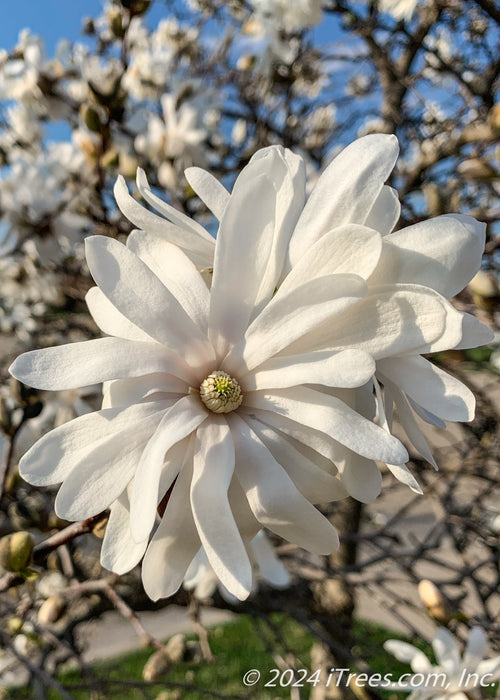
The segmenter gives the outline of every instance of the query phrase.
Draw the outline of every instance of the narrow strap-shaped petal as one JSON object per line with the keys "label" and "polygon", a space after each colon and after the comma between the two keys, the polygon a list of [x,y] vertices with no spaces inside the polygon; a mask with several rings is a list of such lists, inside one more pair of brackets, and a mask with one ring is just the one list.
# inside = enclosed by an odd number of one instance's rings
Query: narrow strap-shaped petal
{"label": "narrow strap-shaped petal", "polygon": [[179,226],[166,220],[143,207],[136,199],[129,194],[124,178],[119,176],[114,187],[114,193],[117,204],[121,211],[134,226],[149,233],[160,236],[181,247],[197,266],[204,267],[212,265],[215,246],[215,241],[206,239],[206,237],[198,231],[193,231],[191,227]]}
{"label": "narrow strap-shaped petal", "polygon": [[93,236],[86,239],[86,252],[87,262],[91,273],[99,287],[118,310],[127,318],[157,341],[178,352],[184,357],[192,357],[195,361],[199,359],[209,357],[211,350],[207,339],[195,323],[187,314],[174,296],[140,258],[118,241],[105,236]]}
{"label": "narrow strap-shaped petal", "polygon": [[[443,338],[447,347],[453,347],[460,336],[460,329],[448,329],[448,312],[449,302],[435,291],[418,285],[385,285],[380,287],[369,288],[365,297],[337,316],[334,323],[324,323],[316,329],[306,338],[308,350],[312,343],[316,350],[331,348],[354,347],[366,351],[376,359],[395,355],[430,351],[419,349],[432,346]],[[306,352],[305,344],[300,340],[287,348],[289,353]]]}
{"label": "narrow strap-shaped petal", "polygon": [[203,333],[207,332],[210,293],[203,279],[195,266],[180,248],[159,237],[150,235],[141,231],[132,231],[127,240],[127,247],[135,253],[154,273],[176,298],[189,317],[195,322]]}
{"label": "narrow strap-shaped petal", "polygon": [[380,375],[381,381],[383,381],[386,388],[389,387],[394,398],[398,414],[399,421],[411,443],[424,459],[425,459],[437,470],[438,468],[428,444],[414,416],[407,399],[397,386],[395,385],[383,375]]}
{"label": "narrow strap-shaped petal", "polygon": [[130,507],[126,489],[113,504],[112,503],[101,550],[101,564],[104,568],[121,575],[135,567],[143,556],[148,544],[148,538],[138,544],[133,540],[130,529]]}
{"label": "narrow strap-shaped petal", "polygon": [[284,279],[280,286],[280,293],[288,291],[312,279],[333,274],[355,274],[366,280],[377,266],[382,249],[382,237],[378,232],[360,224],[346,224],[327,232],[307,250],[301,258]]}
{"label": "narrow strap-shaped petal", "polygon": [[182,398],[165,412],[155,432],[148,442],[138,464],[131,499],[131,531],[135,541],[140,542],[148,536],[154,524],[157,504],[160,478],[165,456],[170,448],[193,432],[207,418],[207,412],[197,397],[189,395]]}
{"label": "narrow strap-shaped petal", "polygon": [[371,503],[377,498],[381,490],[382,480],[380,471],[377,465],[372,459],[368,459],[344,447],[343,457],[337,463],[342,481],[348,493],[357,500],[363,503]]}
{"label": "narrow strap-shaped petal", "polygon": [[480,626],[474,626],[470,630],[465,651],[464,653],[462,666],[470,673],[475,672],[479,664],[485,656],[488,650],[488,638],[486,633]]}
{"label": "narrow strap-shaped petal", "polygon": [[401,442],[370,421],[364,418],[338,398],[304,387],[291,389],[275,390],[267,392],[250,392],[245,397],[245,406],[271,411],[290,418],[307,426],[320,431],[364,457],[397,464],[408,461],[408,454]]}
{"label": "narrow strap-shaped petal", "polygon": [[182,212],[161,199],[152,192],[145,173],[143,169],[137,168],[136,184],[140,193],[148,203],[174,224],[187,231],[191,231],[207,242],[212,246],[214,242],[213,239],[207,231],[197,222]]}
{"label": "narrow strap-shaped petal", "polygon": [[198,428],[195,443],[193,474],[191,489],[191,503],[198,532],[210,563],[218,577],[230,592],[239,599],[244,599],[249,595],[252,585],[252,570],[246,549],[239,532],[228,499],[228,489],[234,472],[235,458],[233,441],[226,419],[215,415]]}
{"label": "narrow strap-shaped petal", "polygon": [[121,313],[116,308],[111,302],[97,286],[89,289],[85,297],[86,304],[92,317],[97,325],[104,334],[130,340],[135,340],[145,342],[155,342],[154,339],[134,324]]}
{"label": "narrow strap-shaped petal", "polygon": [[192,373],[182,358],[164,346],[156,343],[139,342],[110,337],[90,340],[28,352],[19,356],[9,368],[10,373],[19,380],[28,385],[43,390],[64,390],[87,386],[113,379],[138,376],[155,372],[167,372],[191,382]]}
{"label": "narrow strap-shaped petal", "polygon": [[432,646],[438,663],[447,674],[454,675],[458,673],[460,668],[460,655],[457,642],[451,632],[445,628],[441,627],[437,631],[435,636],[432,642]]}
{"label": "narrow strap-shaped petal", "polygon": [[384,648],[388,652],[401,662],[411,664],[413,672],[425,672],[431,670],[431,664],[423,652],[412,645],[408,643],[397,640],[388,640],[383,644]]}
{"label": "narrow strap-shaped petal", "polygon": [[189,503],[189,493],[193,470],[192,465],[193,454],[191,445],[185,461],[171,493],[164,514],[147,550],[142,565],[142,581],[147,595],[154,601],[174,594],[182,584],[183,579],[191,562],[201,545]]}
{"label": "narrow strap-shaped petal", "polygon": [[341,351],[328,351],[298,355],[287,355],[271,358],[258,367],[257,370],[241,376],[240,381],[244,391],[274,388],[285,388],[305,384],[322,384],[327,386],[352,388],[361,386],[370,380],[375,370],[375,362],[369,354],[355,349]]}
{"label": "narrow strap-shaped petal", "polygon": [[59,517],[69,520],[78,520],[88,518],[98,514],[109,507],[120,495],[134,475],[144,447],[159,423],[159,414],[156,413],[135,425],[133,430],[121,431],[99,441],[88,451],[79,451],[79,457],[68,476],[64,480],[55,500],[55,511]]}
{"label": "narrow strap-shaped petal", "polygon": [[64,480],[81,458],[103,439],[123,431],[134,432],[142,420],[156,414],[159,423],[162,412],[171,404],[165,401],[144,403],[127,407],[111,408],[85,414],[57,427],[40,438],[21,459],[19,466],[20,473],[25,480],[34,485],[41,486],[56,484]]}
{"label": "narrow strap-shaped petal", "polygon": [[[259,175],[254,178],[238,178],[224,213],[217,238],[211,294],[210,323],[210,337],[219,357],[224,357],[231,345],[243,336],[255,307],[263,272],[267,266],[272,246],[275,221],[276,192],[270,179],[265,175]],[[233,293],[236,288],[239,294]]]}
{"label": "narrow strap-shaped petal", "polygon": [[371,209],[365,222],[365,225],[374,229],[384,236],[390,234],[399,221],[401,209],[397,191],[390,186],[384,185],[381,190]]}
{"label": "narrow strap-shaped petal", "polygon": [[447,298],[453,297],[464,288],[480,268],[485,242],[486,225],[466,215],[448,214],[415,224],[394,233],[384,239],[384,246],[379,265],[375,271],[371,280],[373,284],[382,284],[403,282],[419,284],[433,288]]}
{"label": "narrow strap-shaped petal", "polygon": [[334,159],[321,176],[313,190],[300,217],[290,243],[289,254],[289,264],[292,268],[302,257],[308,248],[330,229],[349,223],[364,224],[371,209],[395,164],[399,149],[396,137],[378,134],[363,137],[353,142]]}
{"label": "narrow strap-shaped petal", "polygon": [[317,554],[327,554],[338,548],[339,544],[338,536],[334,527],[297,489],[288,475],[250,428],[247,423],[233,413],[228,419],[237,454],[236,475],[247,495],[248,501],[255,516],[261,524],[287,540]]}
{"label": "narrow strap-shaped petal", "polygon": [[176,398],[171,395],[188,394],[189,387],[188,383],[170,374],[157,372],[148,374],[142,376],[110,381],[103,387],[103,394],[109,403],[109,407],[114,406],[128,406],[140,402],[144,399],[152,400],[152,397],[165,394],[165,399]]}
{"label": "narrow strap-shaped petal", "polygon": [[275,588],[285,588],[289,586],[291,582],[291,577],[287,570],[276,554],[274,549],[263,531],[260,531],[252,540],[250,544],[251,550],[261,575],[264,580]]}
{"label": "narrow strap-shaped petal", "polygon": [[292,480],[299,491],[313,504],[325,503],[345,498],[348,494],[341,481],[332,474],[324,470],[296,449],[285,436],[279,435],[276,431],[245,415],[244,420],[267,448],[273,457],[285,470]]}
{"label": "narrow strap-shaped petal", "polygon": [[213,175],[199,167],[189,167],[184,172],[186,179],[192,188],[217,219],[221,221],[226,207],[230,197],[229,193],[226,189]]}
{"label": "narrow strap-shaped petal", "polygon": [[365,293],[366,289],[364,281],[356,275],[331,275],[312,280],[288,292],[277,294],[254,321],[245,333],[245,338],[229,352],[223,363],[223,367],[238,374],[244,371],[253,369],[300,338],[303,346],[302,353],[317,349],[313,344],[308,344],[309,333],[319,326],[344,312],[348,308],[356,304]]}
{"label": "narrow strap-shaped petal", "polygon": [[470,421],[474,418],[475,400],[473,393],[461,382],[420,356],[398,357],[378,361],[377,366],[382,374],[389,378],[391,382],[397,386],[414,401],[445,420],[456,421]]}

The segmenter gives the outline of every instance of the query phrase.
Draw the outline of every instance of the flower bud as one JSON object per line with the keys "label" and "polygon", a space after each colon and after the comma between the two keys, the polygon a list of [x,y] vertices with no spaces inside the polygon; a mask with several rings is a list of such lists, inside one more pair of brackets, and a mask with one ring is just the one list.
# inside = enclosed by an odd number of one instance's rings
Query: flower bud
{"label": "flower bud", "polygon": [[98,133],[101,131],[101,122],[98,111],[95,108],[88,104],[82,104],[80,111],[80,117],[85,124],[85,125],[90,131]]}
{"label": "flower bud", "polygon": [[66,603],[63,597],[58,595],[54,595],[45,600],[38,611],[38,622],[44,625],[56,622],[62,615],[66,607]]}
{"label": "flower bud", "polygon": [[430,616],[445,626],[451,619],[451,612],[445,599],[435,584],[429,580],[421,580],[418,586],[418,593]]}
{"label": "flower bud", "polygon": [[121,4],[129,11],[132,16],[142,15],[148,10],[152,0],[121,0]]}
{"label": "flower bud", "polygon": [[170,669],[170,660],[164,650],[158,650],[148,659],[143,669],[142,676],[146,682],[155,682]]}
{"label": "flower bud", "polygon": [[103,168],[113,168],[118,166],[119,162],[119,154],[115,149],[111,148],[102,155],[100,159],[100,163]]}
{"label": "flower bud", "polygon": [[8,633],[12,636],[14,636],[20,633],[24,624],[22,618],[15,616],[8,619],[7,626]]}
{"label": "flower bud", "polygon": [[33,537],[30,533],[20,531],[4,537],[0,541],[0,566],[7,571],[15,572],[19,572],[27,568],[31,560],[33,551],[34,543]]}

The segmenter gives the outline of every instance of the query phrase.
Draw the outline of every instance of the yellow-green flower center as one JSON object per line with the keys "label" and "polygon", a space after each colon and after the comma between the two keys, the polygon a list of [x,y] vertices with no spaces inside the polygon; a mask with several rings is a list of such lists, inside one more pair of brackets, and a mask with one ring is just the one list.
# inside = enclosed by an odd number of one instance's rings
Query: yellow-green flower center
{"label": "yellow-green flower center", "polygon": [[201,384],[199,389],[200,397],[203,402],[208,409],[216,413],[228,413],[238,408],[242,404],[243,396],[239,383],[227,373],[221,370],[218,370],[211,373]]}

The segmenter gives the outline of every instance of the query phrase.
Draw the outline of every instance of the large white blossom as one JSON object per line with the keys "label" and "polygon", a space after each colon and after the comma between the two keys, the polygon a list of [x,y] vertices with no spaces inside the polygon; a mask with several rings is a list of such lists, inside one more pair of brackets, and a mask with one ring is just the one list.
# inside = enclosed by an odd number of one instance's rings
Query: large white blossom
{"label": "large white blossom", "polygon": [[438,665],[433,665],[423,652],[412,645],[398,640],[388,640],[383,647],[400,661],[410,664],[415,675],[404,684],[397,684],[397,691],[410,692],[407,700],[467,700],[481,697],[485,687],[489,687],[500,679],[500,656],[485,660],[488,649],[488,639],[483,629],[477,626],[470,630],[467,645],[462,657],[456,638],[445,628],[439,628],[432,643],[433,649]]}
{"label": "large white blossom", "polygon": [[[244,598],[251,590],[252,572],[245,544],[263,527],[318,554],[331,552],[339,539],[331,524],[311,505],[344,497],[363,477],[363,463],[353,471],[344,468],[344,449],[370,464],[377,460],[399,465],[408,460],[407,452],[398,440],[348,406],[342,393],[370,381],[380,352],[409,352],[444,335],[447,303],[437,292],[417,285],[387,285],[369,290],[361,275],[375,269],[382,249],[381,235],[363,223],[383,191],[387,163],[379,162],[389,142],[384,138],[365,148],[364,158],[340,177],[327,171],[306,203],[303,160],[279,147],[261,150],[241,173],[230,196],[208,173],[198,169],[188,171],[189,182],[221,219],[216,241],[199,225],[161,201],[142,183],[143,195],[176,224],[145,210],[118,185],[118,199],[132,222],[144,229],[131,233],[125,246],[109,237],[93,236],[86,240],[88,266],[98,286],[89,291],[87,302],[95,321],[109,337],[26,353],[17,359],[10,370],[20,380],[39,389],[63,390],[106,381],[103,409],[59,427],[40,440],[20,462],[20,471],[28,481],[40,485],[63,482],[56,499],[56,513],[69,520],[91,517],[113,504],[103,549],[103,565],[117,571],[129,570],[145,554],[142,570],[145,589],[153,599],[169,595],[178,588],[193,557],[202,544],[214,570],[231,594]],[[290,239],[314,234],[322,247],[312,246],[289,273]],[[210,291],[192,261],[170,241],[183,245],[200,267],[213,260],[213,279]],[[167,503],[161,522],[148,545],[158,503]]]}
{"label": "large white blossom", "polygon": [[[347,342],[370,353],[376,361],[377,377],[358,390],[335,390],[336,396],[369,419],[375,419],[389,431],[395,402],[400,420],[412,444],[430,463],[436,464],[413,414],[414,410],[423,419],[443,427],[443,420],[471,421],[474,413],[474,396],[464,385],[425,359],[420,355],[452,348],[472,347],[488,343],[492,337],[491,331],[468,314],[457,311],[447,300],[464,287],[479,268],[484,245],[485,226],[470,217],[458,215],[441,216],[392,233],[400,217],[400,205],[396,191],[384,184],[391,172],[398,156],[398,141],[392,136],[374,135],[359,139],[343,150],[331,163],[315,185],[291,235],[280,283],[286,291],[296,280],[305,281],[329,271],[354,273],[366,281],[368,292],[366,298],[335,321],[351,328]],[[202,238],[200,230],[153,194],[143,173],[138,172],[138,187],[145,200],[168,218],[170,222],[144,209],[128,194],[123,180],[119,180],[115,189],[117,201],[123,212],[135,225],[153,234],[164,236],[184,249],[199,268],[211,268],[215,244]],[[380,492],[381,478],[376,462],[338,445],[334,457],[349,494],[364,502],[371,502]],[[217,218],[221,218],[231,195],[203,170],[193,168],[186,171],[188,180]],[[326,321],[313,331],[316,346],[326,352],[334,346],[338,330]],[[416,492],[422,491],[405,465],[388,463],[391,472]],[[431,331],[434,304],[440,309],[440,317]],[[302,350],[298,340],[287,348],[289,355]],[[416,323],[410,334],[404,329],[410,316]],[[331,451],[324,448],[322,453],[332,459]],[[276,160],[281,150],[271,149]],[[266,171],[272,174],[270,157]]]}

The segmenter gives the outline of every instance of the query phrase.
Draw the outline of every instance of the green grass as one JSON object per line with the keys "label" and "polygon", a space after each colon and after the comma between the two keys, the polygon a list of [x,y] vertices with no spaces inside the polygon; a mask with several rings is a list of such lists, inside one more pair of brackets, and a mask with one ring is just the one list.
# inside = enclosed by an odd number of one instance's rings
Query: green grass
{"label": "green grass", "polygon": [[[271,649],[284,657],[286,652],[282,642],[292,651],[296,660],[296,668],[310,669],[310,651],[313,641],[313,636],[301,626],[283,615],[271,615],[272,630],[260,620],[254,621],[248,616],[241,616],[236,622],[210,630],[210,645],[216,660],[212,663],[180,664],[162,677],[156,686],[145,689],[132,686],[142,680],[143,666],[154,651],[150,649],[140,650],[117,659],[96,663],[93,667],[96,676],[116,683],[107,683],[98,694],[83,686],[85,682],[78,671],[70,671],[60,674],[58,678],[76,700],[140,700],[157,697],[161,691],[179,689],[182,700],[200,700],[209,696],[196,691],[193,686],[206,690],[237,696],[249,696],[258,700],[272,700],[290,697],[290,688],[275,687],[267,688],[263,685],[271,678],[271,669],[277,665],[272,657]],[[353,651],[367,662],[374,671],[383,675],[390,670],[396,678],[410,670],[384,651],[383,644],[389,638],[404,638],[379,626],[367,622],[357,621],[354,628],[357,644]],[[254,686],[252,694],[242,683],[243,674],[250,669],[258,669],[261,673],[261,682]],[[389,691],[380,691],[383,697],[398,700],[407,696]],[[14,691],[10,697],[19,700],[31,697],[26,691]],[[415,644],[432,658],[432,651],[427,644]],[[301,690],[301,697],[308,697],[309,687],[306,682]],[[60,700],[60,694],[51,691],[49,695],[50,700]]]}

